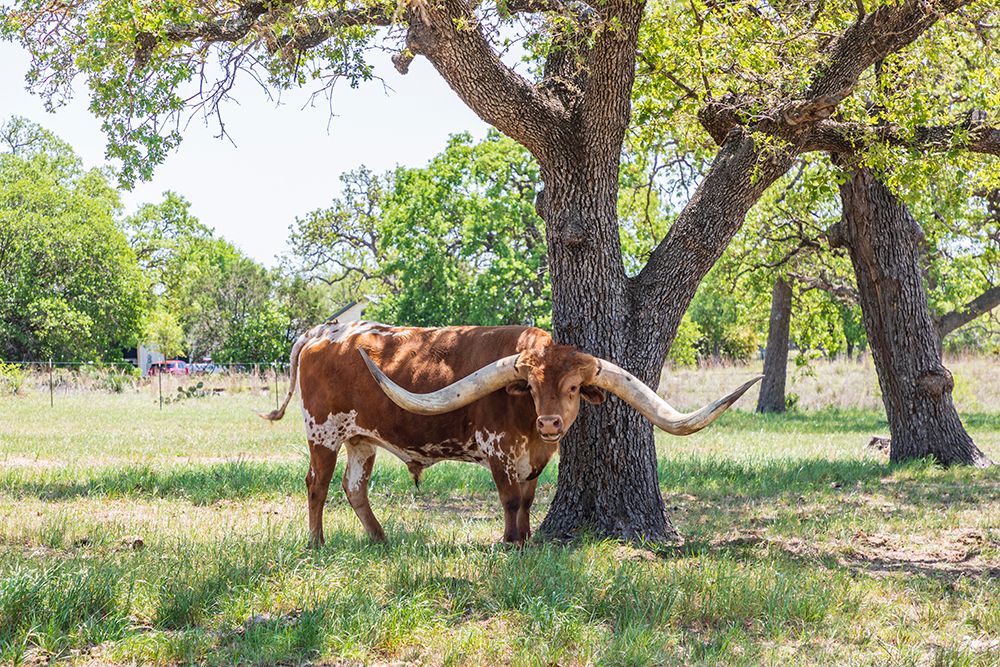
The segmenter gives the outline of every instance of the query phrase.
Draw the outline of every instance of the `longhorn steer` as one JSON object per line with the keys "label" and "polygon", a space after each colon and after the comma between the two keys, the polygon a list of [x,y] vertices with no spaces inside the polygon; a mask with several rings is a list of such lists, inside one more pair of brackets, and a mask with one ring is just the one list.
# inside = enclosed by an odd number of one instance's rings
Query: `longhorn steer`
{"label": "longhorn steer", "polygon": [[555,343],[545,330],[520,326],[423,328],[395,327],[369,322],[329,323],[315,327],[299,337],[292,348],[290,387],[281,408],[262,416],[269,420],[281,419],[298,385],[310,452],[310,469],[305,477],[308,491],[310,543],[323,544],[323,508],[341,445],[346,445],[348,459],[342,482],[347,498],[372,540],[383,541],[386,534],[370,508],[367,490],[377,448],[386,449],[405,462],[417,484],[423,469],[443,460],[476,462],[490,469],[505,513],[504,541],[522,543],[530,536],[529,514],[538,478],[578,414],[581,399],[598,405],[609,391],[621,397],[662,429],[683,436],[707,426],[760,378],[748,382],[733,393],[693,413],[680,414],[631,374],[607,361]]}

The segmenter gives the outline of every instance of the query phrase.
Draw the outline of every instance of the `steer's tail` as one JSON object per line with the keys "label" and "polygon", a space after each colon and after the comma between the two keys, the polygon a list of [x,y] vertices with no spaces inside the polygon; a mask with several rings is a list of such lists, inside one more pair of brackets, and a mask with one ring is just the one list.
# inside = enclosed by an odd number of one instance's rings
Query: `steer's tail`
{"label": "steer's tail", "polygon": [[298,363],[298,358],[301,350],[304,345],[309,339],[308,332],[303,334],[297,339],[292,348],[290,356],[290,382],[288,391],[283,402],[279,408],[268,413],[258,413],[260,417],[269,421],[275,421],[283,418],[286,409],[293,396],[297,385]]}

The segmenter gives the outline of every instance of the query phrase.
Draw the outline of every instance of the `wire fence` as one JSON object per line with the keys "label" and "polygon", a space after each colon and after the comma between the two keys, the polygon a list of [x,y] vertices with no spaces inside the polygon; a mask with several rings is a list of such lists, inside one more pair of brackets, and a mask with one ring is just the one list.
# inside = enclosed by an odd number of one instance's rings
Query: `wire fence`
{"label": "wire fence", "polygon": [[288,388],[290,364],[273,362],[236,362],[154,366],[145,374],[132,362],[23,361],[0,361],[0,395],[48,394],[50,406],[54,406],[59,397],[92,392],[115,394],[146,393],[155,399],[161,410],[167,405],[189,398],[206,396],[248,393],[273,396],[276,408]]}

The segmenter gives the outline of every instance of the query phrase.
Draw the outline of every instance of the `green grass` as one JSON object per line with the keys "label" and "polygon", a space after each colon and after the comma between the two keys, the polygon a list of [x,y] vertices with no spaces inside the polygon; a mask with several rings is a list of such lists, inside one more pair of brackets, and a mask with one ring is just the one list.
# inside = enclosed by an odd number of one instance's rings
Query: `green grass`
{"label": "green grass", "polygon": [[[923,462],[895,468],[864,447],[870,435],[888,431],[878,412],[843,408],[766,418],[736,411],[702,434],[658,440],[660,487],[684,544],[638,548],[589,538],[570,544],[536,543],[519,552],[493,543],[502,531],[501,515],[488,472],[470,464],[442,464],[427,471],[419,492],[399,462],[380,452],[371,486],[372,503],[391,540],[388,546],[370,545],[335,481],[326,513],[327,547],[307,549],[304,477],[307,462],[301,424],[294,412],[274,426],[252,416],[269,399],[244,395],[208,398],[171,405],[161,413],[146,395],[85,395],[62,397],[52,409],[43,395],[0,399],[0,663],[199,664],[409,663],[455,665],[578,665],[715,664],[1000,665],[1000,470],[944,470]],[[1000,416],[984,412],[965,419],[975,439],[995,459],[1000,458]],[[536,524],[553,496],[558,471],[551,465],[541,479]]]}

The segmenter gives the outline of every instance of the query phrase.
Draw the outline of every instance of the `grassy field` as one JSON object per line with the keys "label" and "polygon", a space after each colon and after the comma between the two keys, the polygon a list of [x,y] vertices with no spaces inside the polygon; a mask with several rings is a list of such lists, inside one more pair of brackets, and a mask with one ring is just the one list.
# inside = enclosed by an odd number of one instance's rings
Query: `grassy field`
{"label": "grassy field", "polygon": [[[302,426],[294,412],[273,427],[252,415],[273,399],[246,394],[193,399],[157,410],[149,394],[91,394],[60,397],[51,409],[46,396],[0,397],[0,664],[43,664],[56,660],[87,664],[485,664],[574,665],[717,664],[1000,665],[1000,470],[943,470],[924,464],[890,468],[881,455],[865,448],[869,435],[887,432],[879,411],[828,409],[769,419],[738,411],[700,435],[659,439],[661,487],[684,544],[644,548],[588,539],[568,545],[532,544],[522,551],[495,546],[503,526],[488,472],[469,464],[442,464],[427,471],[420,491],[414,491],[405,467],[383,451],[376,463],[371,498],[392,542],[387,546],[370,545],[336,483],[326,514],[327,547],[307,550]],[[1000,407],[966,409],[966,422],[983,450],[1000,461]],[[555,465],[542,476],[534,518],[540,521],[554,492]]]}

